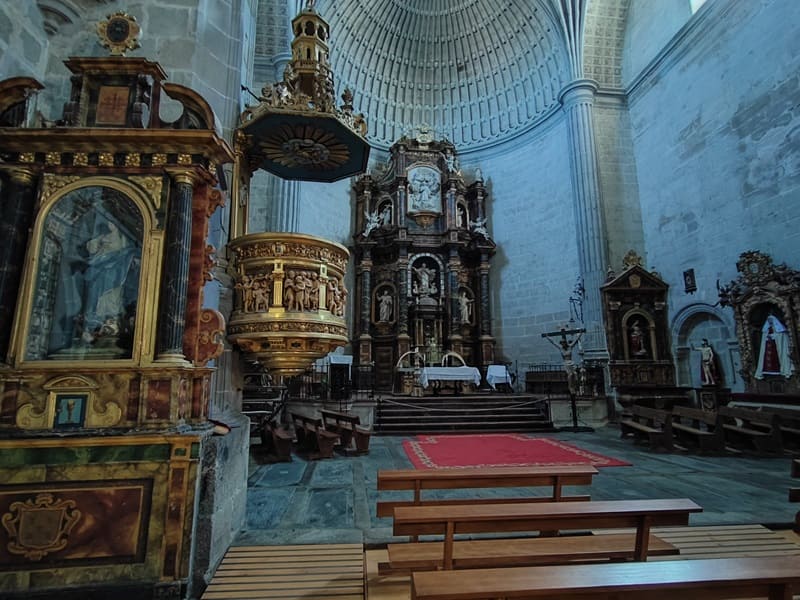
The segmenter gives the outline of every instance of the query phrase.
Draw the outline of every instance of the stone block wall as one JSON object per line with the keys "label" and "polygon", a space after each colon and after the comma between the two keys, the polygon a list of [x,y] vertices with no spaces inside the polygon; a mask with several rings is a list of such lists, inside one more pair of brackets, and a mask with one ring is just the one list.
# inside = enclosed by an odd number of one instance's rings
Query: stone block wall
{"label": "stone block wall", "polygon": [[[672,286],[669,299],[671,316],[690,303],[714,304],[717,300],[716,282],[726,283],[736,275],[736,262],[741,252],[755,248],[771,255],[776,262],[786,262],[796,268],[800,265],[800,119],[797,107],[800,102],[800,54],[796,51],[800,34],[800,20],[787,17],[799,11],[794,0],[771,0],[763,2],[708,2],[682,32],[681,39],[655,68],[630,94],[630,110],[648,260]],[[682,270],[695,269],[698,291],[692,297],[683,293]]]}
{"label": "stone block wall", "polygon": [[[558,327],[569,319],[569,298],[579,272],[567,136],[563,116],[557,113],[539,131],[529,134],[505,153],[483,158],[471,158],[481,168],[490,197],[487,207],[489,230],[498,247],[490,273],[494,294],[492,298],[493,333],[499,341],[495,356],[518,363],[521,369],[531,362],[561,361],[558,353],[540,334]],[[470,163],[463,161],[465,175],[470,173]]]}
{"label": "stone block wall", "polygon": [[34,2],[2,2],[0,6],[0,80],[18,76],[32,77],[42,81],[48,57],[48,39],[45,33],[42,15]]}

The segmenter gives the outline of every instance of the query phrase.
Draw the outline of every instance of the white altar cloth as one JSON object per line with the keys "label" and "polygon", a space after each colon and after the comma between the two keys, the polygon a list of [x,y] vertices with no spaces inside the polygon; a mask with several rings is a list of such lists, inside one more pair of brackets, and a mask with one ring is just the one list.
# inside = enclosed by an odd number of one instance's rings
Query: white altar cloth
{"label": "white altar cloth", "polygon": [[512,383],[511,377],[505,365],[488,365],[486,377],[487,382],[492,389],[496,389],[496,385],[505,383],[510,386]]}
{"label": "white altar cloth", "polygon": [[422,386],[426,388],[434,381],[472,381],[476,386],[480,385],[481,379],[480,371],[476,367],[460,366],[458,367],[425,367],[421,369],[419,381]]}

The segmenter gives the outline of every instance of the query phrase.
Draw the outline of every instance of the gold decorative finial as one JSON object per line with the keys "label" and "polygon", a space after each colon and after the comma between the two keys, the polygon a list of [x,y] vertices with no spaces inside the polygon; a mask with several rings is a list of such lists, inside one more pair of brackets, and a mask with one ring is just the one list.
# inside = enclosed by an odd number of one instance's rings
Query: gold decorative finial
{"label": "gold decorative finial", "polygon": [[98,23],[96,27],[97,33],[100,39],[100,44],[109,49],[112,56],[124,56],[128,50],[134,50],[140,47],[138,36],[141,30],[136,20],[136,18],[122,11],[108,15],[105,20]]}

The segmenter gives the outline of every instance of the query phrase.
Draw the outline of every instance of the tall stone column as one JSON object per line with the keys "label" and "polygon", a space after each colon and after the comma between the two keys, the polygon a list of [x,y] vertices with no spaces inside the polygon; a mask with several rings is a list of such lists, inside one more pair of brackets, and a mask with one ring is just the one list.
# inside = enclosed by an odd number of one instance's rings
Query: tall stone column
{"label": "tall stone column", "polygon": [[7,355],[12,325],[29,231],[33,217],[36,192],[36,177],[34,172],[28,169],[18,168],[3,176],[0,185],[0,255],[0,361],[5,361]]}
{"label": "tall stone column", "polygon": [[603,325],[600,286],[604,283],[606,270],[608,265],[606,236],[603,220],[603,212],[592,111],[597,89],[597,83],[588,79],[578,79],[566,86],[560,93],[560,100],[567,116],[567,121],[573,189],[573,203],[575,218],[580,270],[585,290],[583,305],[584,325],[587,331],[583,338],[584,357],[588,359],[607,359],[608,355]]}
{"label": "tall stone column", "polygon": [[268,178],[267,218],[268,230],[273,232],[298,233],[298,225],[300,189],[299,182],[286,180],[270,174]]}
{"label": "tall stone column", "polygon": [[160,299],[158,334],[157,359],[168,361],[184,360],[183,347],[191,245],[192,201],[196,176],[189,171],[172,175],[172,187],[167,219],[166,243]]}

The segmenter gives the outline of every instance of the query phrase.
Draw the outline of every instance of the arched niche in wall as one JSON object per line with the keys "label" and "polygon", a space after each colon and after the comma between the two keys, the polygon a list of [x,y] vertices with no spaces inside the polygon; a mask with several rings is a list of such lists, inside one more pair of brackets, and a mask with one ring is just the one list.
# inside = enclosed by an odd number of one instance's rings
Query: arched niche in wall
{"label": "arched niche in wall", "polygon": [[674,318],[672,327],[677,373],[677,385],[696,388],[701,387],[701,359],[699,349],[705,338],[714,352],[716,373],[721,376],[718,385],[736,389],[742,389],[742,380],[739,371],[741,367],[738,344],[732,333],[732,327],[718,308],[708,304],[696,303],[683,308]]}
{"label": "arched niche in wall", "polygon": [[135,342],[144,335],[141,319],[153,317],[140,307],[155,305],[155,286],[145,285],[145,281],[159,272],[158,266],[150,264],[148,249],[153,220],[145,200],[140,198],[134,188],[114,179],[94,178],[69,186],[46,202],[34,228],[35,238],[32,260],[34,267],[23,289],[28,301],[19,304],[23,313],[17,321],[20,325],[20,353],[25,361],[79,361],[136,360],[143,344]]}

